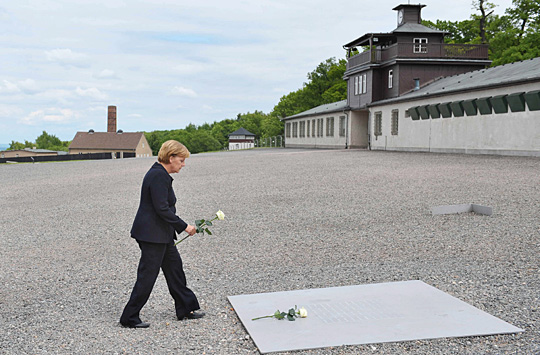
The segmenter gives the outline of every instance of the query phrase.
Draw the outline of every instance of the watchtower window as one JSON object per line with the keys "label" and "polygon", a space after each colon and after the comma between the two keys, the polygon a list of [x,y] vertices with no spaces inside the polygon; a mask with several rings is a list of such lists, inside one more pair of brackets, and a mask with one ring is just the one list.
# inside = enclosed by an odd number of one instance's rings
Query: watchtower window
{"label": "watchtower window", "polygon": [[427,53],[427,47],[428,39],[426,38],[414,38],[413,43],[414,41],[414,47],[413,52],[416,53]]}

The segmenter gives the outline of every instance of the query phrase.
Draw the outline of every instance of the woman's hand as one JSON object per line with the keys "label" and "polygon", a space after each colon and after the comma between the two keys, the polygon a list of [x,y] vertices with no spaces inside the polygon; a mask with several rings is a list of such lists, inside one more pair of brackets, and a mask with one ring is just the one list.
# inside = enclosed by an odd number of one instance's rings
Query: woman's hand
{"label": "woman's hand", "polygon": [[194,236],[192,235],[196,234],[196,227],[192,226],[193,225],[188,225],[185,230],[185,232],[187,232],[190,236]]}

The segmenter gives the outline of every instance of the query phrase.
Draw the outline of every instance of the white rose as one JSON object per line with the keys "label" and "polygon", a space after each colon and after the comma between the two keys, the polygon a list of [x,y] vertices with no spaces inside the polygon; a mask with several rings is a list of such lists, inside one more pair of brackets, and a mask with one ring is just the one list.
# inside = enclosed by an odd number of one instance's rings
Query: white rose
{"label": "white rose", "polygon": [[225,219],[225,215],[220,209],[217,213],[216,211],[216,215],[219,220],[223,220]]}
{"label": "white rose", "polygon": [[306,309],[303,307],[302,306],[299,310],[299,314],[301,318],[306,318],[308,314]]}

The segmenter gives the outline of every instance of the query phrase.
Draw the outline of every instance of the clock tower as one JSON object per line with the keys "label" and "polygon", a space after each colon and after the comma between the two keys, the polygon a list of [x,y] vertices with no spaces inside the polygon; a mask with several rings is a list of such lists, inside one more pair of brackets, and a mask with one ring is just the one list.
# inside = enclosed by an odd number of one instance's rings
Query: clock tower
{"label": "clock tower", "polygon": [[394,8],[393,10],[397,11],[397,23],[398,27],[403,25],[406,23],[421,24],[421,9],[426,6],[421,4],[413,5],[405,4],[401,4]]}

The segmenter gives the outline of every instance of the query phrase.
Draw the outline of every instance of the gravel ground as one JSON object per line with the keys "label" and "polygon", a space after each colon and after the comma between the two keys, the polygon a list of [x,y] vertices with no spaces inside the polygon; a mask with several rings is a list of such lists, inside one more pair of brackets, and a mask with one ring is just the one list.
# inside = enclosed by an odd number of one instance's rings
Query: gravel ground
{"label": "gravel ground", "polygon": [[[173,183],[178,199],[178,214],[191,223],[196,219],[210,217],[220,208],[228,218],[213,227],[214,236],[191,237],[179,246],[190,287],[194,290],[208,316],[200,320],[177,322],[164,278],[160,275],[148,304],[142,311],[142,319],[152,324],[147,330],[124,329],[117,322],[135,280],[139,249],[128,234],[137,208],[142,178],[156,158],[100,161],[0,165],[0,243],[0,353],[15,354],[75,353],[104,354],[246,354],[259,352],[228,303],[227,296],[243,294],[410,280],[421,280],[526,331],[520,334],[431,340],[338,347],[298,352],[302,354],[540,354],[540,284],[539,269],[540,235],[540,159],[536,158],[329,150],[265,149],[193,155]],[[494,207],[493,217],[470,214],[431,216],[432,205],[475,203]]]}

